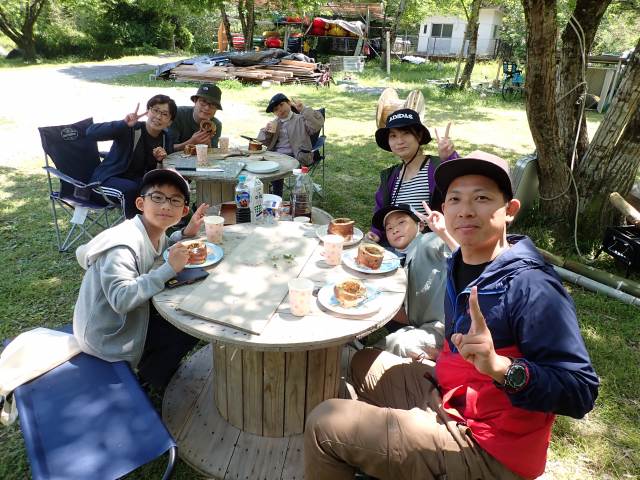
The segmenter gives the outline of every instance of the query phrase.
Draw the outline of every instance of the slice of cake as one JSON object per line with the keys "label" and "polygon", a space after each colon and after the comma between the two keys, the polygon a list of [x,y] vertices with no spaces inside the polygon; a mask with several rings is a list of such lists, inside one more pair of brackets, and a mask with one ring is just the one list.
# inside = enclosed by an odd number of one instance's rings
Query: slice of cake
{"label": "slice of cake", "polygon": [[358,246],[358,253],[356,259],[356,263],[374,270],[379,269],[383,261],[385,249],[378,245],[371,243],[364,243]]}
{"label": "slice of cake", "polygon": [[338,283],[334,287],[334,295],[342,307],[349,308],[355,307],[362,300],[367,297],[367,291],[365,285],[359,280],[354,278],[350,278]]}
{"label": "slice of cake", "polygon": [[188,264],[196,265],[204,263],[207,257],[207,248],[206,243],[202,240],[192,240],[194,241],[184,242],[184,244],[187,248],[189,256]]}
{"label": "slice of cake", "polygon": [[341,236],[347,241],[351,241],[353,237],[354,231],[354,221],[348,218],[336,218],[330,222],[327,230],[329,234],[336,234]]}

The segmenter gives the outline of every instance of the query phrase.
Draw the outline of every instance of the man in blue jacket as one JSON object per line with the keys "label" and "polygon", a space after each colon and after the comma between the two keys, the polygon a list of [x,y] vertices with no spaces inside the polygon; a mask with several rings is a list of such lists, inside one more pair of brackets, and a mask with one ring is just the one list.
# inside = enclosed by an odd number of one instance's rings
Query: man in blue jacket
{"label": "man in blue jacket", "polygon": [[434,366],[366,348],[354,355],[351,366],[353,385],[361,401],[334,399],[319,404],[307,419],[304,448],[306,480],[351,480],[356,466],[378,479],[453,479],[464,478],[509,480],[538,478],[544,471],[551,431],[556,414],[580,418],[593,408],[599,385],[578,326],[574,304],[551,266],[547,265],[528,237],[506,234],[507,226],[519,211],[520,203],[513,195],[507,162],[496,156],[478,150],[465,157],[444,162],[435,171],[435,183],[446,197],[442,206],[447,230],[460,246],[449,259],[445,300],[445,342]]}
{"label": "man in blue jacket", "polygon": [[[93,124],[87,129],[86,136],[97,141],[114,140],[111,148],[104,161],[97,167],[92,176],[91,181],[99,181],[104,186],[114,188],[122,192],[125,197],[125,218],[133,218],[138,212],[135,203],[144,174],[158,167],[166,156],[173,151],[173,145],[167,130],[176,115],[177,107],[174,101],[166,95],[154,95],[147,103],[147,111],[138,115],[139,103],[133,113],[127,114],[123,120]],[[144,115],[148,116],[146,122],[138,121]]]}

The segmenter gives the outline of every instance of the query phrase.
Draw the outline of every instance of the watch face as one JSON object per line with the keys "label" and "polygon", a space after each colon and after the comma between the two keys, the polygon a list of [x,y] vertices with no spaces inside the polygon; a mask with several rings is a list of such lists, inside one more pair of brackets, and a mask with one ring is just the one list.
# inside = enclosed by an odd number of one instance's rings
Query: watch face
{"label": "watch face", "polygon": [[527,380],[527,376],[526,367],[518,363],[514,363],[510,367],[506,377],[506,384],[511,388],[516,389],[520,388],[525,385]]}

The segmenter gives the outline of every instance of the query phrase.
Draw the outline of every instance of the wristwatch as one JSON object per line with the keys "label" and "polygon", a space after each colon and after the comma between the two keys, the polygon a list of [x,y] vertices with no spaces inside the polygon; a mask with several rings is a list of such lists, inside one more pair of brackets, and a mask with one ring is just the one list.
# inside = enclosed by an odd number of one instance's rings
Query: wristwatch
{"label": "wristwatch", "polygon": [[527,363],[520,359],[512,359],[512,362],[505,373],[504,379],[504,383],[502,384],[495,382],[496,386],[509,392],[514,393],[523,389],[528,384],[530,375]]}

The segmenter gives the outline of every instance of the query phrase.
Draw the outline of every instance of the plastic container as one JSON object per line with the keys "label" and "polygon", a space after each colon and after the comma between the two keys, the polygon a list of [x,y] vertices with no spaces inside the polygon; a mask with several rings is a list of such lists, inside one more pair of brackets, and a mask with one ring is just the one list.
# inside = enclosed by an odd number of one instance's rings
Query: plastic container
{"label": "plastic container", "polygon": [[297,176],[291,197],[292,215],[294,217],[307,217],[311,218],[312,208],[313,184],[308,174],[308,167],[302,167],[302,168]]}
{"label": "plastic container", "polygon": [[262,213],[262,209],[263,197],[264,189],[262,181],[258,178],[254,176],[248,176],[246,183],[249,188],[250,192],[251,223],[257,222],[260,217]]}
{"label": "plastic container", "polygon": [[251,222],[251,194],[249,186],[246,183],[246,175],[240,175],[238,178],[238,183],[235,189],[236,213],[236,223],[247,223]]}

